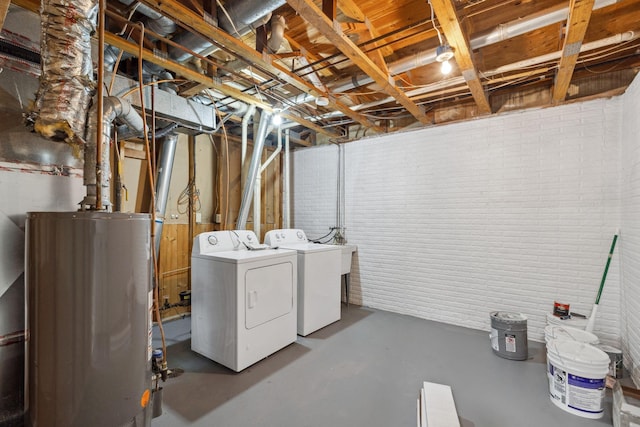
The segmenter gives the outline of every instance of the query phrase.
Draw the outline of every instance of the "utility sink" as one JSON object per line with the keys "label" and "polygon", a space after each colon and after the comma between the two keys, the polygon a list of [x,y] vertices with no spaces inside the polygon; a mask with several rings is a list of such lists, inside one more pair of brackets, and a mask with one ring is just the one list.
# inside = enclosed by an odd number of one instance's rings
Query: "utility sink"
{"label": "utility sink", "polygon": [[344,245],[337,245],[342,247],[342,254],[341,273],[342,275],[351,273],[352,257],[353,253],[357,251],[357,245],[353,244],[346,244]]}

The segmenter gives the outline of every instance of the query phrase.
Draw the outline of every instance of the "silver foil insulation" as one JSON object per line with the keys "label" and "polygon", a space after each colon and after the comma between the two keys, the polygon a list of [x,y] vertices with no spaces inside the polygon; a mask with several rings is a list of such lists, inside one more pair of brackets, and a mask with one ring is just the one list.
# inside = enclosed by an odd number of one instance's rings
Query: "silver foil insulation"
{"label": "silver foil insulation", "polygon": [[29,120],[34,123],[34,130],[46,137],[57,140],[76,141],[83,136],[88,109],[94,90],[94,86],[90,39],[95,30],[98,5],[96,0],[43,0],[41,4],[41,29],[42,33],[41,44],[41,66],[42,70],[38,92]]}

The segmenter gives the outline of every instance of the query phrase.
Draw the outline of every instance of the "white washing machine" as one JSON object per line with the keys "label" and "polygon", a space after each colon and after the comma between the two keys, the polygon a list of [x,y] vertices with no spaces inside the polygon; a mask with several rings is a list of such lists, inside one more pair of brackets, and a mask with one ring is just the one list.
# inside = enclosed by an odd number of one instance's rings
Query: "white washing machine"
{"label": "white washing machine", "polygon": [[[203,233],[194,238],[191,273],[192,281],[192,330],[191,349],[196,352],[237,372],[242,370],[288,345],[296,341],[297,297],[297,256],[295,251],[282,249],[263,249],[253,231],[218,231]],[[248,250],[252,246],[259,250]]]}
{"label": "white washing machine", "polygon": [[304,231],[295,229],[281,229],[267,232],[265,236],[265,244],[274,247],[297,250],[298,256],[298,309],[297,332],[300,336],[305,336],[340,319],[341,315],[341,265],[342,249],[338,246],[332,245],[316,244],[308,241]]}

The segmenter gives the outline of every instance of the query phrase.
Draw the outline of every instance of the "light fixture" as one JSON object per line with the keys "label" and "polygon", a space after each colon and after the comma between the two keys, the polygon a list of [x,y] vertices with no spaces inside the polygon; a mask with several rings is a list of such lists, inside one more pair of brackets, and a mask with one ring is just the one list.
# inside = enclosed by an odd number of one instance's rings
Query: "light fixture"
{"label": "light fixture", "polygon": [[451,72],[452,68],[451,64],[450,63],[447,59],[446,61],[443,61],[441,67],[441,71],[443,75],[447,75]]}
{"label": "light fixture", "polygon": [[326,97],[320,96],[315,99],[315,102],[318,107],[319,106],[323,107],[328,105],[329,103],[329,99]]}
{"label": "light fixture", "polygon": [[446,44],[438,46],[436,53],[436,61],[441,63],[441,72],[445,75],[449,74],[452,68],[449,61],[454,57],[454,54],[450,47]]}
{"label": "light fixture", "polygon": [[272,118],[272,124],[275,126],[280,126],[282,123],[282,118],[279,110],[275,110],[273,115]]}

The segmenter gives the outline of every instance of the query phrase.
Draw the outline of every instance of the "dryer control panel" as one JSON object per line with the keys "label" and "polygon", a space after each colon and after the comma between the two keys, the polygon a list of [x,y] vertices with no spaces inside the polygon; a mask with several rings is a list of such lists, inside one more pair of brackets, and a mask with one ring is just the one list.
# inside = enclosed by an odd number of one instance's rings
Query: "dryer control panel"
{"label": "dryer control panel", "polygon": [[201,233],[194,240],[194,244],[192,252],[193,255],[204,255],[212,253],[239,250],[250,250],[271,249],[266,245],[260,244],[259,240],[254,232],[249,230],[228,230],[226,231],[216,231]]}
{"label": "dryer control panel", "polygon": [[233,235],[230,231],[213,231],[199,234],[194,240],[194,244],[192,252],[193,255],[201,254],[200,255],[226,251],[239,250],[245,250],[245,247],[241,243],[238,238]]}
{"label": "dryer control panel", "polygon": [[303,230],[297,229],[279,229],[277,230],[272,230],[266,233],[265,238],[265,244],[266,244],[272,247],[276,247],[283,244],[298,243],[307,243],[308,241],[307,237]]}

